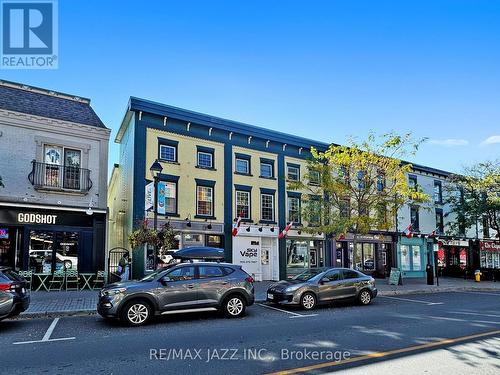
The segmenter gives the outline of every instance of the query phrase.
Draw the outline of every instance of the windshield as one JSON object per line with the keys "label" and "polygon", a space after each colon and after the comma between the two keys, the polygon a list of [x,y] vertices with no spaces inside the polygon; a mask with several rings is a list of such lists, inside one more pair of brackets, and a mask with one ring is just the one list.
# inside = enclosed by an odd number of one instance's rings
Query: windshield
{"label": "windshield", "polygon": [[155,280],[161,274],[163,274],[175,265],[170,265],[166,267],[165,267],[145,276],[144,278],[140,279],[141,283],[143,281],[147,282]]}
{"label": "windshield", "polygon": [[304,281],[308,281],[310,280],[324,271],[325,270],[317,269],[310,269],[312,270],[308,270],[294,277],[293,280]]}

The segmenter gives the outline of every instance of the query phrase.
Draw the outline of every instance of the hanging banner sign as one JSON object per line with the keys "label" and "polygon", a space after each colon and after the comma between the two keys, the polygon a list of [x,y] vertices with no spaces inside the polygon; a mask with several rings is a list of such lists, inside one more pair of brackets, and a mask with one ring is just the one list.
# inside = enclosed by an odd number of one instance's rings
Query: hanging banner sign
{"label": "hanging banner sign", "polygon": [[151,183],[147,184],[144,192],[144,210],[148,211],[153,208],[154,203],[155,199],[155,186],[154,182],[149,182]]}
{"label": "hanging banner sign", "polygon": [[158,202],[157,213],[165,215],[166,211],[165,202],[165,191],[166,187],[165,183],[160,181],[159,183],[158,181],[158,193],[157,191],[158,197]]}

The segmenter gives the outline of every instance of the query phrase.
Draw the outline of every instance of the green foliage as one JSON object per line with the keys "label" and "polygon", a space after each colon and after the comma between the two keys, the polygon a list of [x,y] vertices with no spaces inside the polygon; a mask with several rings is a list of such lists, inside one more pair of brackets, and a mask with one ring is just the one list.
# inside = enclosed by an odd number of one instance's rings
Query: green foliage
{"label": "green foliage", "polygon": [[130,234],[128,239],[131,247],[135,249],[142,245],[147,244],[154,246],[162,251],[175,248],[177,243],[175,237],[178,234],[173,229],[169,223],[164,224],[159,230],[152,229],[148,225],[148,221],[144,220],[137,229],[136,229]]}
{"label": "green foliage", "polygon": [[450,207],[455,219],[449,223],[449,234],[463,235],[466,228],[475,227],[478,221],[484,218],[488,221],[489,227],[500,233],[500,161],[485,161],[464,168],[463,174],[451,176],[451,182],[446,189],[446,200]]}
{"label": "green foliage", "polygon": [[[370,133],[365,141],[358,142],[352,137],[346,146],[332,145],[324,153],[311,148],[312,158],[308,163],[308,170],[301,181],[289,183],[288,188],[292,190],[306,190],[308,194],[303,195],[302,216],[312,227],[304,230],[311,232],[322,232],[335,234],[356,233],[366,233],[370,230],[389,230],[395,228],[397,211],[402,205],[427,202],[430,198],[418,188],[411,188],[408,183],[408,174],[412,169],[412,165],[401,161],[401,158],[413,155],[417,152],[419,145],[425,140],[413,141],[410,134],[401,135],[390,133],[380,136]],[[320,178],[319,184],[315,185],[309,183],[312,176],[319,174]]]}
{"label": "green foliage", "polygon": [[4,183],[3,182],[1,175],[0,177],[0,187],[5,187]]}

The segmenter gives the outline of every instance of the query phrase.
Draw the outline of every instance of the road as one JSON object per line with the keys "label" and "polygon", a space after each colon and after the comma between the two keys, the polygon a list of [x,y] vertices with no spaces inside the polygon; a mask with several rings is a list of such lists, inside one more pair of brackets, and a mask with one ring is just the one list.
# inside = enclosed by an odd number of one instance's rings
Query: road
{"label": "road", "polygon": [[277,309],[258,304],[249,308],[247,316],[241,319],[223,319],[217,314],[197,314],[161,317],[145,327],[135,328],[122,327],[119,323],[106,321],[98,316],[63,317],[58,319],[8,320],[0,322],[0,361],[3,374],[62,374],[71,373],[136,374],[140,373],[215,374],[256,374],[290,370],[283,373],[325,373],[341,370],[349,372],[374,374],[391,372],[398,373],[498,373],[500,369],[500,292],[457,292],[410,295],[395,297],[379,297],[369,306],[341,304],[320,308],[310,313],[294,309]]}

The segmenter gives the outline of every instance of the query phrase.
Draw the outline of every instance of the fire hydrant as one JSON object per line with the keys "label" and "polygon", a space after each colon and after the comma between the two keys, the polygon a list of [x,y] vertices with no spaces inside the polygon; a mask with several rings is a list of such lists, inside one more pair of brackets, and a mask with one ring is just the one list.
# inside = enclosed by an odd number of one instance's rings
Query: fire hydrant
{"label": "fire hydrant", "polygon": [[480,270],[476,270],[475,273],[475,280],[476,282],[480,282],[481,281],[481,277],[482,273],[481,274]]}

